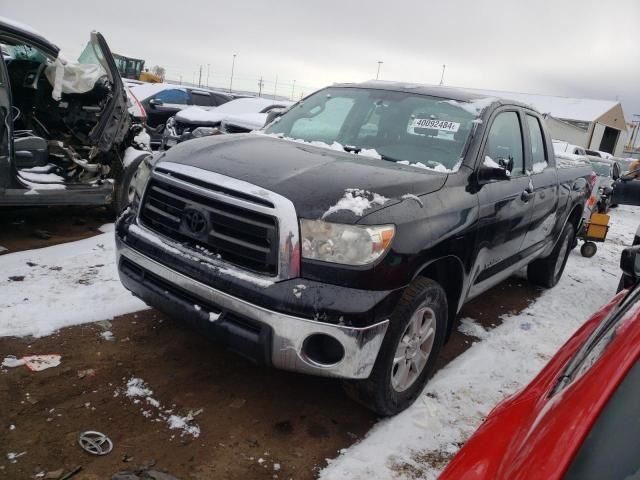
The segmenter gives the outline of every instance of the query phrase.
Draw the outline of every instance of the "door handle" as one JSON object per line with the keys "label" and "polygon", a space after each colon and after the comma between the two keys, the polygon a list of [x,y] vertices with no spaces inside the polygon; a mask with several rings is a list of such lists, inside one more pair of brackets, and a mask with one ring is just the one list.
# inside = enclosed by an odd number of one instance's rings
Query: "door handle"
{"label": "door handle", "polygon": [[529,190],[530,189],[525,189],[521,194],[521,199],[524,203],[528,203],[530,200],[535,194],[534,192]]}

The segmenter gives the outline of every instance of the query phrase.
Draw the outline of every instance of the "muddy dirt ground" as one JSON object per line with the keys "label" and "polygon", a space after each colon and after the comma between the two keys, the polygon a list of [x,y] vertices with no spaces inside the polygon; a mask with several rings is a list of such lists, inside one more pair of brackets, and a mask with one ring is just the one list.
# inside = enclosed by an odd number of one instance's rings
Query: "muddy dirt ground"
{"label": "muddy dirt ground", "polygon": [[[68,328],[45,338],[0,338],[0,359],[10,355],[61,353],[63,362],[57,367],[34,373],[23,367],[0,370],[0,478],[13,479],[38,478],[37,473],[83,467],[74,479],[108,479],[116,472],[150,464],[181,479],[191,479],[314,478],[327,461],[363,436],[378,418],[345,396],[336,380],[305,376],[256,366],[232,353],[222,351],[216,344],[176,319],[169,319],[153,309],[116,318],[109,322]],[[99,226],[111,220],[102,209],[58,209],[0,210],[0,244],[13,252],[93,236]],[[500,315],[520,311],[539,293],[521,280],[512,278],[467,305],[459,317],[471,316],[490,329],[499,323]],[[194,439],[142,415],[143,408],[121,393],[131,377],[142,378],[153,391],[153,397],[179,415],[197,413],[194,419],[202,432]],[[97,430],[110,436],[114,444],[112,453],[99,458],[83,452],[76,442],[80,431]],[[447,364],[477,340],[455,331],[442,353],[439,368]],[[13,464],[5,454],[24,452]],[[111,341],[100,334],[107,329],[114,333]],[[51,238],[41,238],[34,230],[45,230]]]}

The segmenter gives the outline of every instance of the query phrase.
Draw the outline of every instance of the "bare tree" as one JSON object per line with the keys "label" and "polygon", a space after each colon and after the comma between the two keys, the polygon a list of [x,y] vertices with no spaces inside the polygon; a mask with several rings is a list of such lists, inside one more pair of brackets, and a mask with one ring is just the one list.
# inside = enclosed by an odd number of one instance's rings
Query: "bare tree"
{"label": "bare tree", "polygon": [[167,70],[163,67],[158,65],[154,65],[156,66],[153,66],[152,71],[153,74],[158,76],[164,82],[166,71]]}

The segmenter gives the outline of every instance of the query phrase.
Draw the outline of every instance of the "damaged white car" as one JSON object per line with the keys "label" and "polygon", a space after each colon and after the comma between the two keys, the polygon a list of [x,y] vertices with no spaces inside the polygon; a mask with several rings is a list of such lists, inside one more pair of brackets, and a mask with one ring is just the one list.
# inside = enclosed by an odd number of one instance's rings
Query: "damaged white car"
{"label": "damaged white car", "polygon": [[144,127],[133,120],[128,108],[126,91],[106,42],[100,33],[92,32],[90,41],[76,63],[62,57],[59,48],[30,27],[0,17],[0,43],[3,53],[0,63],[0,205],[108,205],[118,212],[128,203],[131,180],[141,162],[150,155],[135,139]]}

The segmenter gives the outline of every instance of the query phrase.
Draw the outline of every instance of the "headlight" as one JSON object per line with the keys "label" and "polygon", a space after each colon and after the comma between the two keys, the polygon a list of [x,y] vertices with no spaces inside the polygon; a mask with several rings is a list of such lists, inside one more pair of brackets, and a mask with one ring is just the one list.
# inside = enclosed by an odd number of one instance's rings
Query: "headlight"
{"label": "headlight", "polygon": [[197,128],[193,130],[192,135],[193,138],[198,138],[213,135],[219,133],[219,129],[215,127],[197,127]]}
{"label": "headlight", "polygon": [[300,223],[302,242],[302,258],[349,265],[366,265],[373,262],[387,252],[395,233],[395,227],[391,225],[369,226],[349,225],[326,222],[322,220],[309,220],[301,219]]}

